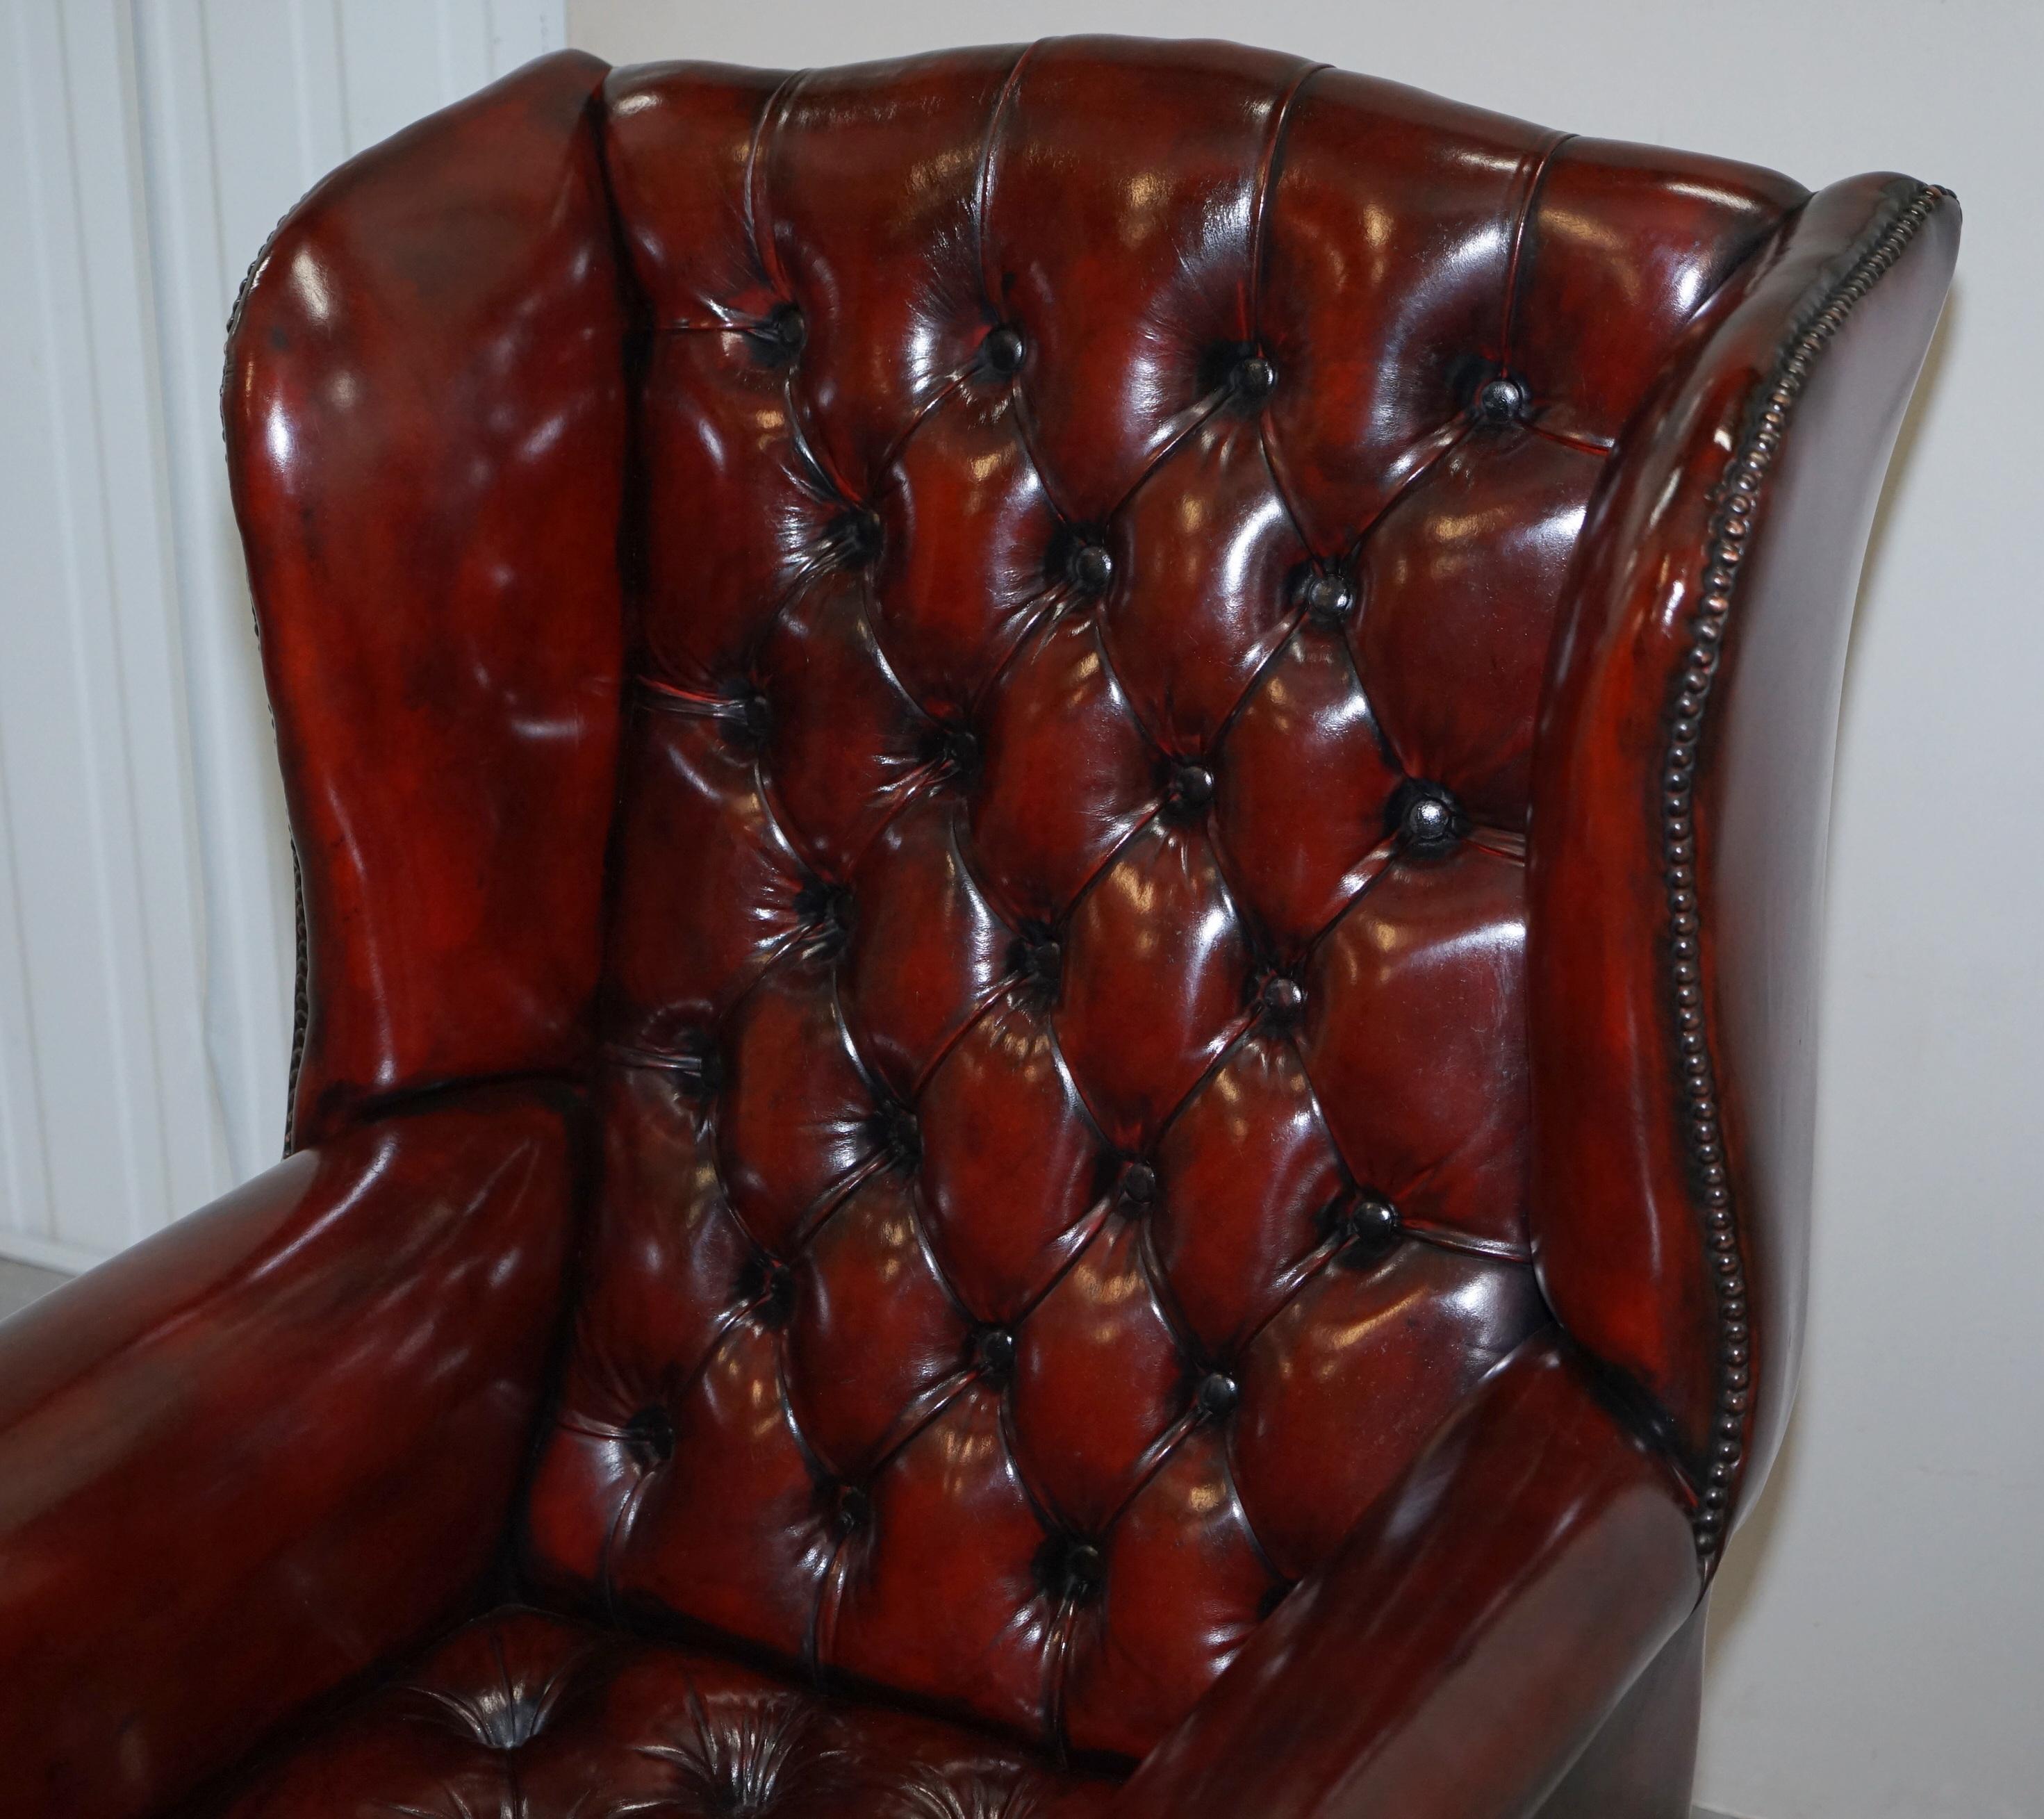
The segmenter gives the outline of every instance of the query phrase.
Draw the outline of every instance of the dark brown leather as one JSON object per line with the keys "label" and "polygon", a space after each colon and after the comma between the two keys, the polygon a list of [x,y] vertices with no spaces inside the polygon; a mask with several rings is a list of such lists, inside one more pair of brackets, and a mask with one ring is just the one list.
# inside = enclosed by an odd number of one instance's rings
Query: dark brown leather
{"label": "dark brown leather", "polygon": [[[1812,906],[1839,629],[1877,472],[1950,267],[1956,211],[1918,186],[1862,179],[1818,195],[1750,166],[1560,135],[1360,78],[1237,48],[1082,39],[800,75],[550,58],[346,167],[294,212],[252,275],[229,350],[228,435],[305,886],[310,999],[296,1134],[323,1144],[427,1091],[508,1075],[585,1087],[601,1171],[505,1268],[532,1295],[517,1340],[478,1323],[521,1385],[546,1341],[556,1249],[578,1221],[571,1329],[517,1511],[518,1593],[555,1611],[494,1619],[415,1671],[383,1667],[273,1736],[259,1784],[293,1809],[452,1811],[660,1782],[775,1811],[1516,1814],[1629,1749],[1628,1691],[1694,1606],[1746,1464],[1772,1446],[1792,1371]],[[356,1663],[422,1639],[501,1530],[503,1469],[483,1473],[435,1576],[409,1555],[367,1582],[359,1650],[290,1657],[238,1727],[200,1704],[176,1750],[77,1809],[141,1813]],[[226,1403],[270,1463],[292,1369],[249,1359]],[[119,1759],[120,1698],[79,1702],[55,1762]],[[242,1621],[199,1570],[175,1606],[197,1648]],[[152,1724],[186,1701],[170,1642],[133,1665]],[[121,1601],[86,1586],[79,1672],[93,1685]],[[233,1477],[246,1433],[186,1452],[193,1483]],[[469,1329],[386,1359],[436,1383]],[[429,1482],[391,1525],[449,1521]],[[491,1725],[559,1713],[508,1753]],[[1815,321],[1838,379],[1806,380]],[[1679,1751],[1652,1800],[1687,1791]]]}
{"label": "dark brown leather", "polygon": [[563,1091],[494,1086],[359,1125],[312,1148],[0,1324],[0,1808],[8,1819],[150,1813],[252,1745],[272,1721],[448,1621],[473,1591],[498,1544],[538,1400],[556,1312],[574,1181]]}

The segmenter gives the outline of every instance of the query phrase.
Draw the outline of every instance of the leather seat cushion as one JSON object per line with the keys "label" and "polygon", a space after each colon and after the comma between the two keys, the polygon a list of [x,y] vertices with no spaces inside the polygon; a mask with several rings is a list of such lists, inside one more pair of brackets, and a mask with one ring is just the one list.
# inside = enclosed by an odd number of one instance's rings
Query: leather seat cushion
{"label": "leather seat cushion", "polygon": [[1067,1773],[1021,1748],[914,1713],[829,1696],[698,1648],[653,1642],[524,1607],[507,1606],[472,1621],[436,1644],[408,1669],[268,1756],[213,1809],[225,1819],[566,1819],[653,1812],[672,1819],[1082,1819],[1105,1811],[1114,1782]]}

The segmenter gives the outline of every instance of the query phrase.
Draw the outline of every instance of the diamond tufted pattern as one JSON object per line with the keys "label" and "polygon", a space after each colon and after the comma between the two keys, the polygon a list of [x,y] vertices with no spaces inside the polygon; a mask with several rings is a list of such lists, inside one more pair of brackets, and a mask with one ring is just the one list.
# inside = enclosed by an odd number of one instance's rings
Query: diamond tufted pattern
{"label": "diamond tufted pattern", "polygon": [[1316,1569],[1486,1372],[1549,1318],[1529,1266],[1524,867],[1532,729],[1565,575],[1612,443],[1689,317],[1803,192],[1750,168],[1574,140],[1291,60],[1230,48],[1086,40],[792,76],[677,65],[614,72],[602,94],[604,146],[640,310],[636,600],[602,1026],[603,1181],[586,1293],[528,1508],[529,1556],[544,1583],[649,1621],[681,1617],[827,1675],[896,1689],[1079,1757],[1136,1759],[1195,1702],[1292,1586]]}
{"label": "diamond tufted pattern", "polygon": [[302,886],[302,994],[289,1160],[0,1329],[0,1819],[751,1814],[755,1819],[1667,1819],[1687,1812],[1708,1575],[1780,1438],[1799,1329],[1827,737],[1865,521],[1957,251],[1947,194],[1879,173],[1815,194],[1747,166],[1564,137],[1281,56],[1096,38],[799,75],[551,56],[351,161],[294,209],[252,269],[231,329],[225,421]]}
{"label": "diamond tufted pattern", "polygon": [[651,1644],[514,1606],[486,1615],[439,1643],[370,1698],[252,1769],[222,1811],[222,1819],[330,1819],[373,1813],[417,1819],[594,1819],[594,1815],[658,1813],[677,1819],[1084,1819],[1103,1813],[1113,1784],[1058,1772],[1014,1748],[909,1713],[844,1704],[701,1650]]}

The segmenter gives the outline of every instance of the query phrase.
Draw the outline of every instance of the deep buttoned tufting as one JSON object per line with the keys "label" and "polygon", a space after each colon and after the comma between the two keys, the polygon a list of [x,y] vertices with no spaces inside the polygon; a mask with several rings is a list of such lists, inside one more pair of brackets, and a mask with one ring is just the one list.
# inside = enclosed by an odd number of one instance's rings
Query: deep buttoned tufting
{"label": "deep buttoned tufting", "polygon": [[624,72],[562,52],[349,160],[282,223],[237,300],[222,401],[302,892],[290,1159],[0,1329],[0,1817],[721,1814],[768,1819],[1195,1819],[1686,1813],[1709,1575],[1780,1441],[1800,1328],[1829,743],[1865,523],[1957,255],[1958,207],[1946,191],[1878,172],[1815,193],[1744,166],[1552,134],[1389,86],[1228,47],[1085,39],[788,76],[679,63]]}
{"label": "deep buttoned tufting", "polygon": [[635,660],[608,944],[601,1206],[571,1360],[529,1503],[529,1558],[546,1584],[650,1622],[681,1617],[817,1672],[896,1689],[1082,1758],[1135,1759],[1191,1706],[1290,1585],[1313,1571],[1496,1361],[1549,1319],[1529,1264],[1523,879],[1533,723],[1566,571],[1616,436],[1694,310],[1803,192],[1747,167],[1686,160],[1680,186],[1628,149],[1572,140],[1360,79],[1245,51],[1086,42],[789,77],[678,65],[613,75],[603,94],[605,150],[641,316]]}
{"label": "deep buttoned tufting", "polygon": [[1021,1749],[913,1713],[840,1702],[703,1651],[648,1643],[531,1609],[508,1606],[474,1621],[394,1675],[391,1682],[269,1763],[257,1763],[222,1811],[222,1819],[349,1819],[370,1813],[444,1819],[594,1819],[594,1814],[657,1813],[676,1819],[1078,1819],[1104,1813],[1114,1783],[1059,1772]]}

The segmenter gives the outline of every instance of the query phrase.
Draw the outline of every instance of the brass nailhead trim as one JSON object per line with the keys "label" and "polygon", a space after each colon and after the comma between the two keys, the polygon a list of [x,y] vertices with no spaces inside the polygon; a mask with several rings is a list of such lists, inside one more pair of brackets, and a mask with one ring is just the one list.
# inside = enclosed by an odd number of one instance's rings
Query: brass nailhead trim
{"label": "brass nailhead trim", "polygon": [[1688,1152],[1700,1202],[1707,1271],[1715,1283],[1718,1314],[1718,1381],[1705,1475],[1692,1527],[1705,1575],[1713,1571],[1745,1460],[1751,1403],[1750,1325],[1746,1273],[1722,1144],[1719,1097],[1712,1067],[1702,986],[1692,794],[1696,760],[1740,567],[1757,506],[1796,401],[1823,348],[1950,192],[1937,186],[1920,186],[1846,274],[1816,301],[1802,327],[1785,342],[1757,415],[1725,475],[1725,502],[1713,520],[1686,667],[1676,682],[1671,733],[1662,767],[1662,834],[1669,929],[1669,974],[1688,1103],[1683,1114]]}

